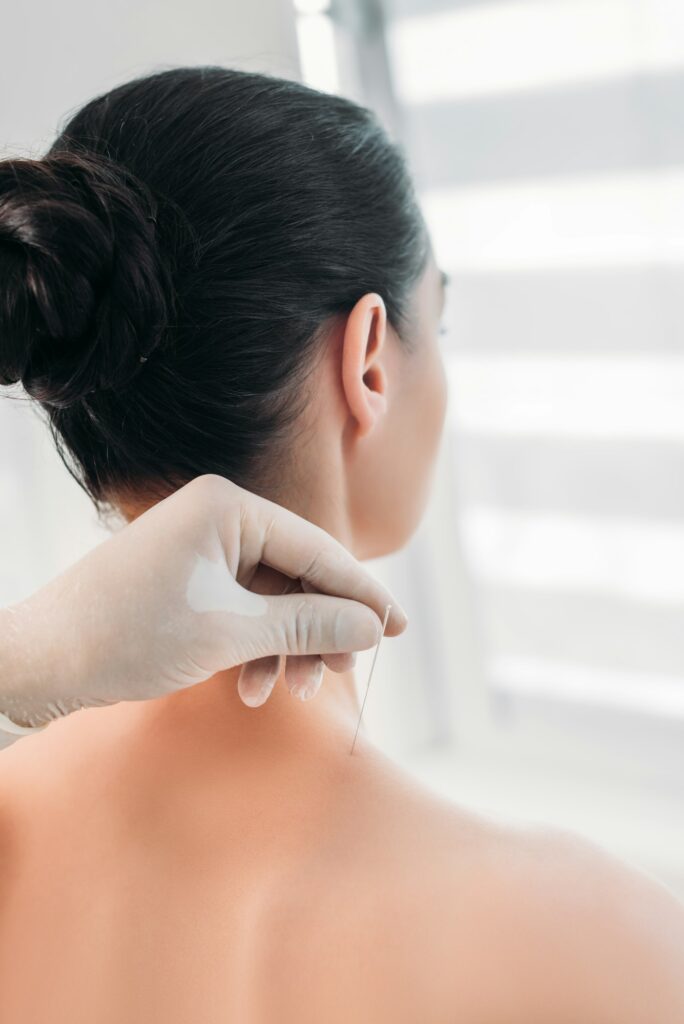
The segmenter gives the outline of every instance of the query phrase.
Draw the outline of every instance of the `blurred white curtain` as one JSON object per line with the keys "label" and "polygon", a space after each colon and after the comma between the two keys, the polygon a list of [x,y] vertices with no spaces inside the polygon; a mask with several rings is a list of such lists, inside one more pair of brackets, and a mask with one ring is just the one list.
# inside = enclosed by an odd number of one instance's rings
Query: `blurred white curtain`
{"label": "blurred white curtain", "polygon": [[684,740],[684,644],[680,630],[684,603],[684,401],[682,270],[684,263],[684,139],[679,112],[684,100],[684,5],[675,0],[471,0],[386,0],[388,50],[405,143],[411,156],[439,259],[453,278],[450,312],[451,431],[462,535],[485,636],[485,675],[489,686],[518,704],[561,702],[680,721],[679,741]]}
{"label": "blurred white curtain", "polygon": [[448,429],[427,519],[408,551],[379,568],[395,578],[414,615],[409,634],[384,647],[367,708],[373,732],[413,766],[419,745],[446,746],[456,753],[453,771],[442,758],[429,781],[499,812],[509,807],[586,830],[655,868],[684,890],[684,472],[684,133],[684,4],[679,0],[337,0],[326,15],[336,27],[337,88],[376,109],[409,158],[440,263],[453,279],[447,311],[450,406]]}

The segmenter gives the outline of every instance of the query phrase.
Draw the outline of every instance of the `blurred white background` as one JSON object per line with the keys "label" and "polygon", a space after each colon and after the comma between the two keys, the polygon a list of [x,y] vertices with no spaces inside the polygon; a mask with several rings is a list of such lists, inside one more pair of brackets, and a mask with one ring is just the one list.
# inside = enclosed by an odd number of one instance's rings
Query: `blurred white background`
{"label": "blurred white background", "polygon": [[[67,114],[97,93],[146,70],[179,64],[219,63],[297,78],[372,106],[409,158],[440,264],[452,277],[447,313],[450,413],[430,506],[420,530],[404,552],[373,564],[409,610],[412,623],[404,636],[382,646],[366,709],[367,729],[382,747],[430,785],[457,800],[498,816],[549,822],[583,833],[668,883],[684,897],[684,386],[682,274],[684,262],[684,5],[678,0],[296,0],[174,4],[66,1],[53,8],[43,3],[38,34],[35,9],[7,9],[0,73],[0,149],[40,155]],[[16,601],[105,536],[87,500],[59,463],[44,427],[22,402],[0,399],[0,602]],[[363,688],[371,653],[359,657],[359,685]]]}

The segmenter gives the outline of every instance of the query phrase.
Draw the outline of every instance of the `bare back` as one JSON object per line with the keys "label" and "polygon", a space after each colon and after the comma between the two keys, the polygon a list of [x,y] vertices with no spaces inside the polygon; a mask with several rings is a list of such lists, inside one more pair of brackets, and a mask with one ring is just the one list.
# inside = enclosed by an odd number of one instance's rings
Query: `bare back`
{"label": "bare back", "polygon": [[[683,1003],[680,905],[659,886],[633,874],[592,848],[557,833],[519,833],[430,796],[364,741],[350,759],[338,723],[266,751],[257,732],[243,745],[225,742],[215,720],[201,710],[188,722],[189,703],[181,713],[158,718],[141,706],[120,706],[77,714],[0,756],[1,857],[0,982],[6,1024],[142,1023],[267,1024],[322,1022],[525,1024],[587,1020],[674,1024]],[[614,983],[626,966],[642,973],[643,1009],[631,991]],[[658,1018],[640,1015],[653,1008],[656,990],[664,1008]]]}

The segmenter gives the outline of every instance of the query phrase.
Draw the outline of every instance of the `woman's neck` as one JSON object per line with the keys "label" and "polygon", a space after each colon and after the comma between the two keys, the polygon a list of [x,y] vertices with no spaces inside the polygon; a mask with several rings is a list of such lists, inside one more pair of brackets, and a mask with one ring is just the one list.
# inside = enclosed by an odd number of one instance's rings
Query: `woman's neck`
{"label": "woman's neck", "polygon": [[269,699],[257,709],[246,706],[238,695],[237,688],[240,666],[217,674],[204,682],[148,703],[141,720],[153,725],[155,733],[182,745],[192,741],[192,733],[206,744],[216,742],[238,755],[250,757],[258,750],[283,751],[324,745],[331,753],[339,748],[340,754],[349,750],[360,712],[360,705],[353,671],[334,673],[326,668],[320,690],[314,698],[304,702],[291,695],[284,680],[284,659],[280,674]]}

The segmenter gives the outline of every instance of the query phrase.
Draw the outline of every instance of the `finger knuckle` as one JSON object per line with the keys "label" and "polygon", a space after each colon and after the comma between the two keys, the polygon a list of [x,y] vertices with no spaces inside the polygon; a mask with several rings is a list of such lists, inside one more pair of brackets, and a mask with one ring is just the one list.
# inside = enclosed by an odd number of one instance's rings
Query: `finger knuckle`
{"label": "finger knuckle", "polygon": [[195,494],[202,503],[212,503],[224,500],[230,491],[230,483],[226,478],[214,473],[209,473],[201,475],[193,479],[192,484]]}
{"label": "finger knuckle", "polygon": [[328,580],[344,567],[349,554],[343,546],[332,542],[333,539],[320,530],[321,543],[311,558],[308,565],[302,575],[311,581],[323,581]]}
{"label": "finger knuckle", "polygon": [[297,653],[304,653],[310,650],[315,637],[316,623],[316,618],[314,610],[310,603],[303,601],[298,604],[293,621],[294,634],[293,639],[293,650]]}
{"label": "finger knuckle", "polygon": [[319,579],[324,568],[324,554],[322,550],[318,550],[313,555],[301,574],[302,577],[311,580]]}

